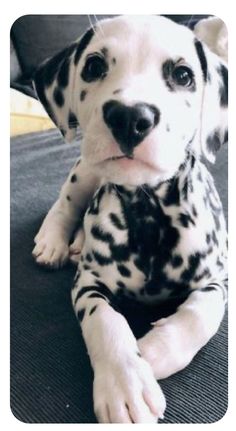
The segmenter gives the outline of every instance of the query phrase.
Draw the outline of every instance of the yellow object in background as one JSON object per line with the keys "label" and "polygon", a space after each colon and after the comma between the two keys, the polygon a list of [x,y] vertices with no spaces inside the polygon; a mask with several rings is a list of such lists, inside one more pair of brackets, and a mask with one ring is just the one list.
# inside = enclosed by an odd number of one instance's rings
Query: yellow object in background
{"label": "yellow object in background", "polygon": [[11,118],[10,125],[11,136],[21,135],[21,134],[40,131],[47,130],[55,127],[54,123],[51,120],[39,101],[29,96],[23,94],[15,89],[11,89],[10,98],[10,114]]}

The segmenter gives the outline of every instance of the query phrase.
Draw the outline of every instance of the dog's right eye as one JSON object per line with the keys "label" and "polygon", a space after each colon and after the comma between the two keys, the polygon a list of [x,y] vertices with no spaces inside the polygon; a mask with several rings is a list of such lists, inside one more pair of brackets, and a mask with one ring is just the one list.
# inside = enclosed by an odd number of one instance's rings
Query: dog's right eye
{"label": "dog's right eye", "polygon": [[88,56],[81,74],[82,79],[87,82],[91,82],[95,81],[99,79],[103,79],[106,75],[108,70],[108,66],[103,56],[98,53],[96,53]]}

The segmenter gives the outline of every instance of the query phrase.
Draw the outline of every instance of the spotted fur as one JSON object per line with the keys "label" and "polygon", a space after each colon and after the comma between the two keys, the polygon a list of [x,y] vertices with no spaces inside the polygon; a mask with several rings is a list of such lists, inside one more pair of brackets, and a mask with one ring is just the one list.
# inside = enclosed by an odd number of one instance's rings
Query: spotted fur
{"label": "spotted fur", "polygon": [[[221,146],[227,139],[227,92],[228,78],[226,65],[186,28],[159,17],[129,17],[103,20],[97,28],[88,30],[82,38],[41,66],[35,77],[35,84],[40,100],[67,140],[73,139],[79,123],[84,134],[81,152],[83,157],[75,163],[57,201],[49,212],[35,240],[36,244],[33,253],[38,263],[59,267],[70,258],[77,266],[72,293],[73,306],[82,330],[94,372],[94,408],[99,422],[153,422],[162,417],[165,409],[165,399],[156,378],[164,378],[184,368],[216,332],[222,319],[227,296],[227,235],[222,206],[211,176],[201,160],[202,155],[212,162]],[[153,323],[153,328],[137,341],[120,310],[120,302],[127,300],[154,305],[175,299],[181,304],[171,316]],[[143,46],[148,55],[143,54]]]}

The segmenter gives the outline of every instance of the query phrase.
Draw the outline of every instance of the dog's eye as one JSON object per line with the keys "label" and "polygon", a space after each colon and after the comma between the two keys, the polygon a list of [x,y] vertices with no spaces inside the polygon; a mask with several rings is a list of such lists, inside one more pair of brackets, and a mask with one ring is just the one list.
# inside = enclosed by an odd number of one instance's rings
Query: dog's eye
{"label": "dog's eye", "polygon": [[189,87],[192,85],[193,81],[193,72],[186,66],[179,66],[175,68],[172,73],[172,78],[175,83],[180,86]]}
{"label": "dog's eye", "polygon": [[87,57],[87,58],[86,62],[81,74],[82,79],[87,82],[91,82],[105,77],[107,73],[108,69],[108,66],[104,58],[104,57],[99,54],[92,54]]}

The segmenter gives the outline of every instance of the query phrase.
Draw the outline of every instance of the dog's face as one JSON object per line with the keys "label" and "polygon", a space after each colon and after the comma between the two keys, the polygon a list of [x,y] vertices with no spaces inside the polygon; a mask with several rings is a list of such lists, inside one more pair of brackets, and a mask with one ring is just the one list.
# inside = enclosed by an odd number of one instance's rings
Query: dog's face
{"label": "dog's face", "polygon": [[55,122],[69,140],[75,136],[75,129],[79,123],[83,132],[82,155],[87,162],[94,167],[94,172],[117,184],[130,184],[139,185],[145,183],[153,184],[172,177],[186,158],[187,150],[199,155],[201,150],[209,160],[214,161],[215,152],[226,139],[227,120],[226,116],[227,100],[227,70],[220,60],[197,40],[190,30],[162,17],[150,16],[125,16],[101,21],[94,30],[90,29],[79,41],[44,64],[36,74],[35,84],[40,99]]}

